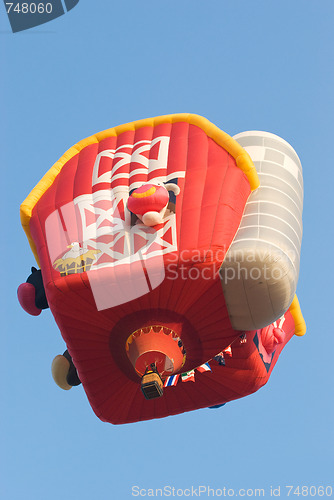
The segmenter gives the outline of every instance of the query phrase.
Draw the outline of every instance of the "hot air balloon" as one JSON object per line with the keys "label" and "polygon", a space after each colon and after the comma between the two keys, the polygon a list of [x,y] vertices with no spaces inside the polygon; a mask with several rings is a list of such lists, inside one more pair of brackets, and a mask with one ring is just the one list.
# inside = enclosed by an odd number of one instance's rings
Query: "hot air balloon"
{"label": "hot air balloon", "polygon": [[298,279],[302,224],[301,220],[303,191],[301,164],[292,147],[278,136],[264,132],[245,132],[233,138],[202,117],[190,114],[175,114],[137,121],[101,132],[76,144],[58,160],[21,205],[21,221],[39,266],[18,289],[19,302],[27,312],[37,315],[44,308],[50,308],[66,345],[65,353],[54,358],[52,372],[56,383],[65,390],[82,383],[93,410],[101,420],[119,424],[162,417],[206,407],[219,407],[230,401],[253,393],[267,382],[282,349],[294,334],[304,335],[305,325],[295,293]]}

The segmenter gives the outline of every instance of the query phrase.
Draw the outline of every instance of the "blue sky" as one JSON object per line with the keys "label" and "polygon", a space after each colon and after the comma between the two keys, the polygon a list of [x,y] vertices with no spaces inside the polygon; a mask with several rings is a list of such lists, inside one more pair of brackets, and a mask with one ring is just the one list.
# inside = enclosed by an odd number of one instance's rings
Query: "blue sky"
{"label": "blue sky", "polygon": [[[334,5],[332,1],[212,0],[129,1],[125,2],[81,0],[72,11],[46,25],[13,35],[4,8],[0,9],[1,93],[2,250],[1,309],[1,464],[0,496],[5,500],[52,500],[64,496],[76,500],[132,499],[132,486],[147,490],[168,486],[183,489],[200,486],[239,489],[263,488],[269,498],[271,487],[281,487],[281,497],[287,497],[287,486],[333,486],[333,334],[332,330],[333,228],[333,157],[332,148],[334,107],[333,26]],[[66,348],[49,310],[37,318],[28,316],[17,304],[16,287],[27,278],[34,261],[19,220],[19,205],[52,164],[74,143],[101,130],[133,120],[177,112],[193,112],[204,116],[231,135],[247,130],[264,130],[280,135],[298,152],[305,173],[304,232],[298,294],[308,330],[305,337],[292,339],[283,352],[267,385],[254,395],[228,404],[220,410],[200,410],[175,417],[116,427],[97,420],[81,387],[63,393],[53,382],[50,372],[52,358]]]}

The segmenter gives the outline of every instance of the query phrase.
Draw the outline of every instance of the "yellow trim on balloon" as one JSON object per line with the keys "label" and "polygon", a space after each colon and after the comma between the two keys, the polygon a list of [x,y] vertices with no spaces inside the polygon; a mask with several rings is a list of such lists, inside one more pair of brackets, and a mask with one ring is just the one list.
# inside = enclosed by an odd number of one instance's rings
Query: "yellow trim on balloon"
{"label": "yellow trim on balloon", "polygon": [[199,127],[212,139],[219,145],[225,149],[236,161],[237,166],[244,172],[248,179],[252,190],[255,190],[259,185],[259,179],[255,168],[249,155],[233,138],[203,117],[193,114],[180,113],[144,119],[117,126],[98,133],[85,139],[80,141],[63,154],[59,160],[54,164],[30,193],[26,199],[22,204],[20,210],[22,225],[25,231],[32,250],[39,265],[39,261],[36,247],[31,235],[29,226],[33,209],[44,193],[50,188],[63,167],[66,163],[86,147],[94,143],[98,143],[104,139],[110,137],[117,136],[127,131],[134,131],[144,127],[153,127],[165,123],[171,123],[185,122]]}
{"label": "yellow trim on balloon", "polygon": [[293,300],[290,306],[289,310],[294,320],[295,326],[295,335],[298,336],[303,336],[306,332],[306,324],[302,314],[299,302],[297,296],[295,295]]}

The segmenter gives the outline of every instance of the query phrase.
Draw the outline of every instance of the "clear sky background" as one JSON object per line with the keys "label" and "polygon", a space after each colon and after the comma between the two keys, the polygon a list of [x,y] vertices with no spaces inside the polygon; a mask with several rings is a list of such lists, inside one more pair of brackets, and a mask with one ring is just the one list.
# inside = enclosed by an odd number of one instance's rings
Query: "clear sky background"
{"label": "clear sky background", "polygon": [[[130,499],[133,485],[147,490],[169,486],[182,489],[203,486],[214,488],[264,488],[268,498],[272,487],[281,487],[281,497],[287,497],[286,485],[334,486],[333,392],[333,183],[334,49],[333,32],[334,4],[332,0],[182,0],[156,1],[83,0],[66,15],[37,28],[13,35],[4,8],[0,5],[1,87],[1,202],[2,224],[1,249],[1,311],[0,498],[6,500],[88,500]],[[81,386],[65,393],[53,383],[50,368],[53,357],[66,349],[50,310],[32,318],[21,309],[16,298],[16,287],[28,277],[34,259],[19,221],[19,206],[34,186],[59,157],[76,142],[99,131],[133,120],[177,112],[193,112],[204,116],[231,135],[247,130],[265,130],[281,136],[294,147],[303,164],[305,189],[304,210],[304,232],[298,294],[308,330],[303,338],[294,337],[284,350],[267,385],[254,395],[230,403],[218,411],[205,409],[168,418],[121,426],[103,423],[94,415]]]}

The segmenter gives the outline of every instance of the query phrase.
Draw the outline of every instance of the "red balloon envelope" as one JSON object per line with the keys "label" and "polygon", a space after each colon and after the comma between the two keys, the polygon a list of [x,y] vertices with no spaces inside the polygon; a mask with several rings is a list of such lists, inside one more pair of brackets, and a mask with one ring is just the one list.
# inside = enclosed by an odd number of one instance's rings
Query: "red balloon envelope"
{"label": "red balloon envelope", "polygon": [[[41,268],[47,299],[94,412],[102,420],[118,424],[160,417],[224,403],[254,392],[267,381],[281,351],[296,330],[296,303],[262,335],[261,329],[245,332],[232,329],[219,274],[219,269],[239,227],[249,195],[258,185],[258,177],[249,155],[237,142],[202,117],[183,114],[143,120],[104,131],[77,144],[56,163],[22,205],[22,222]],[[163,397],[146,400],[141,392],[141,377],[152,362],[165,385]]]}

